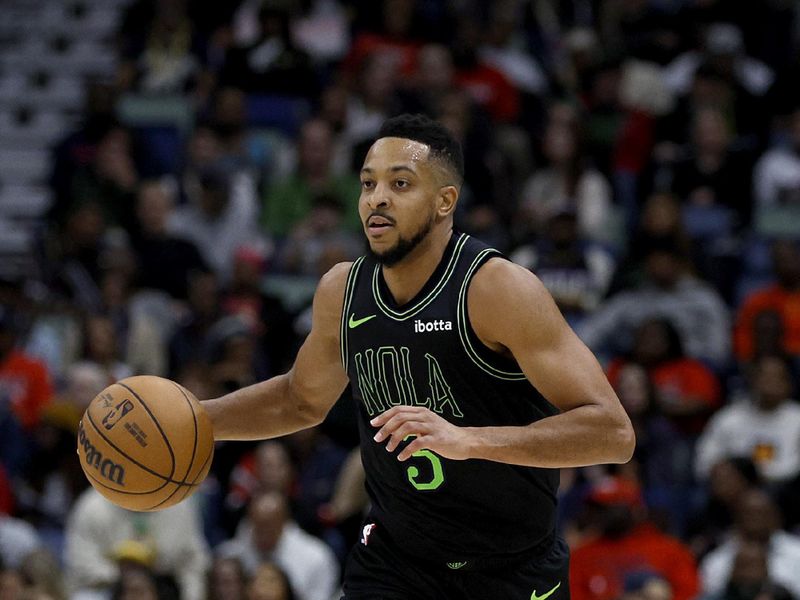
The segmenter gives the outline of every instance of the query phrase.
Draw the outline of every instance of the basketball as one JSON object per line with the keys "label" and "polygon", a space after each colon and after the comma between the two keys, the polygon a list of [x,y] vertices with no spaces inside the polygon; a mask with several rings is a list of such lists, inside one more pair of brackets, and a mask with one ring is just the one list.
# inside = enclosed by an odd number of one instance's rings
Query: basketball
{"label": "basketball", "polygon": [[83,415],[78,432],[78,452],[82,469],[93,487],[108,500],[124,508],[137,511],[156,511],[177,504],[195,492],[208,473],[213,457],[214,445],[211,421],[196,397],[174,381],[156,376],[133,376],[108,386],[93,399]]}

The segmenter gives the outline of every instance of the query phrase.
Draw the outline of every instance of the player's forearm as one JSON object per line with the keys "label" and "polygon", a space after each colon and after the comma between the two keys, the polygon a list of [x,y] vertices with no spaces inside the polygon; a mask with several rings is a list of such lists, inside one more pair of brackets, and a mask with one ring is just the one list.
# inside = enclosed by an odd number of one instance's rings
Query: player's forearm
{"label": "player's forearm", "polygon": [[247,440],[273,438],[315,425],[320,422],[323,416],[310,405],[292,392],[291,375],[287,373],[241,389],[216,399],[208,400],[202,403],[211,418],[214,428],[214,436],[216,440]]}
{"label": "player's forearm", "polygon": [[467,429],[470,457],[534,467],[555,468],[575,467],[603,463],[624,463],[630,459],[635,445],[634,435],[630,422],[625,415],[610,414],[600,406],[586,405],[536,422],[526,426],[510,427],[477,427]]}

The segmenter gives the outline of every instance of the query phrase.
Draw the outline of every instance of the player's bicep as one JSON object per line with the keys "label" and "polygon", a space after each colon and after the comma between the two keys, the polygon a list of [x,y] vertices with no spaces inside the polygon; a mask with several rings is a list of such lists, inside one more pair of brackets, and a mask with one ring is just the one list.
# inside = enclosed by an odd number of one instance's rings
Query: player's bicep
{"label": "player's bicep", "polygon": [[344,291],[344,284],[347,274],[347,265],[338,265],[324,276],[315,294],[312,310],[312,328],[297,354],[294,364],[290,372],[291,391],[294,396],[320,410],[326,411],[338,398],[347,385],[347,375],[341,362],[339,330]]}
{"label": "player's bicep", "polygon": [[553,404],[563,410],[587,404],[618,404],[616,397],[601,367],[592,353],[567,324],[549,293],[533,274],[519,266],[503,261],[492,261],[476,275],[468,297],[470,318],[477,335],[489,345],[501,346],[511,353],[533,385]]}

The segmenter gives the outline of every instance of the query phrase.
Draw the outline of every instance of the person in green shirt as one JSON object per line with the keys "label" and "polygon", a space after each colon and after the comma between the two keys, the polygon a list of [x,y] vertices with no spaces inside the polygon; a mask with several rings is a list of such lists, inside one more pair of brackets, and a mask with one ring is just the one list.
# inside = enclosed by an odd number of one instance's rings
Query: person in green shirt
{"label": "person in green shirt", "polygon": [[337,199],[344,208],[344,225],[354,231],[361,231],[361,224],[358,214],[358,199],[360,192],[360,181],[356,174],[349,172],[338,174],[333,171],[334,135],[329,124],[322,119],[312,118],[302,126],[297,143],[298,162],[296,170],[288,176],[278,180],[266,189],[262,214],[262,224],[266,231],[279,238],[286,237],[295,225],[307,217],[313,206],[313,199],[323,194]]}

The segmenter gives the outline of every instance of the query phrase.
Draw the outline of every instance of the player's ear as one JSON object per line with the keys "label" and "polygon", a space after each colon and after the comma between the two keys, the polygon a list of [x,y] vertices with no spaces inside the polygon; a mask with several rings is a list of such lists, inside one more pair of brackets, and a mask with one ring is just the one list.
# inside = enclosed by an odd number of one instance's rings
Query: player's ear
{"label": "player's ear", "polygon": [[457,187],[452,185],[440,187],[439,192],[437,212],[439,216],[444,217],[451,215],[454,211],[457,203],[459,193]]}

